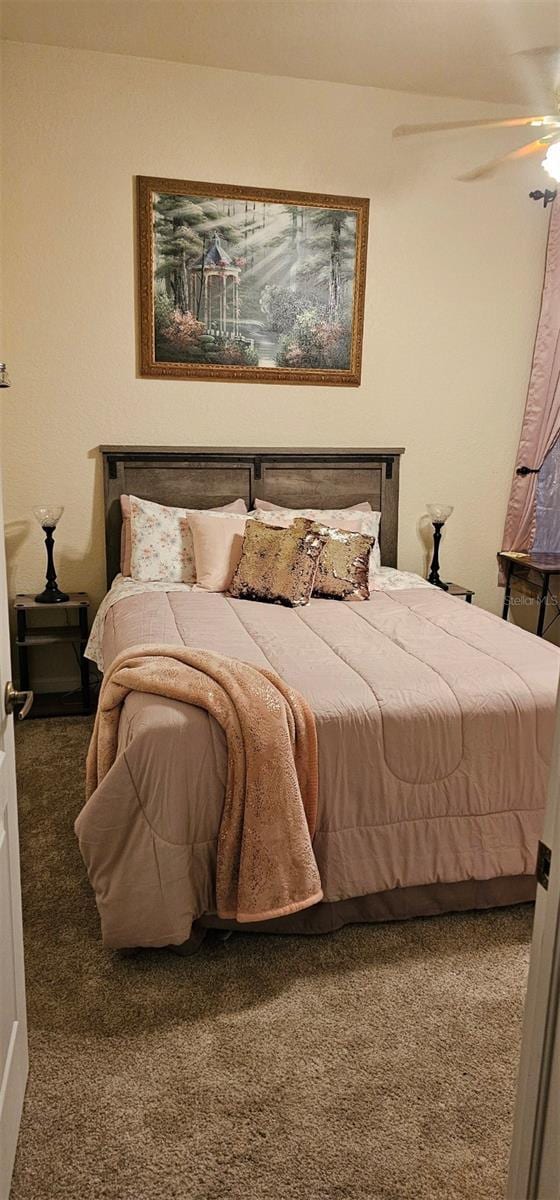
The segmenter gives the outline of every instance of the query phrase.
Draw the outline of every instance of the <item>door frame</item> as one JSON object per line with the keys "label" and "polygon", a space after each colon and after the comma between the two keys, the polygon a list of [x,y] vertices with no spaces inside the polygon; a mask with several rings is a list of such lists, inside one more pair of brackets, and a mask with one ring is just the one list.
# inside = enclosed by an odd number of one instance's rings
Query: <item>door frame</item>
{"label": "door frame", "polygon": [[2,741],[0,748],[0,771],[6,778],[2,780],[1,805],[5,787],[6,803],[0,810],[0,844],[7,842],[8,889],[9,905],[8,920],[11,924],[11,938],[6,950],[12,960],[1,964],[13,981],[12,998],[13,1023],[0,1080],[0,1200],[8,1200],[28,1073],[28,1053],[19,857],[17,794],[14,735],[14,717],[5,712],[4,697],[5,687],[11,676],[10,643],[8,621],[8,599],[6,575],[1,472],[0,474],[0,733]]}
{"label": "door frame", "polygon": [[506,1196],[509,1200],[545,1200],[540,1190],[540,1177],[546,1138],[550,1136],[547,1126],[553,1058],[560,1038],[560,694],[559,690],[554,741],[542,843],[551,853],[548,886],[538,885],[534,922],[513,1135]]}

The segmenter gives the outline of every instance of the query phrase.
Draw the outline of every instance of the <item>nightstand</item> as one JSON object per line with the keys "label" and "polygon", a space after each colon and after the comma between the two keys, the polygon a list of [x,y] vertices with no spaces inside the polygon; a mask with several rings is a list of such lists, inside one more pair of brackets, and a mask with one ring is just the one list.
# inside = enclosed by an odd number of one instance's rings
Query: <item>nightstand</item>
{"label": "nightstand", "polygon": [[463,597],[468,604],[472,603],[472,599],[475,593],[474,591],[456,583],[448,582],[446,585],[447,594],[452,596]]}
{"label": "nightstand", "polygon": [[[50,606],[37,603],[33,595],[20,594],[15,597],[14,606],[16,617],[16,642],[19,666],[20,688],[26,691],[30,686],[29,651],[31,647],[66,643],[77,647],[81,684],[79,694],[53,693],[40,693],[35,695],[30,717],[88,714],[91,710],[91,698],[89,664],[84,654],[89,634],[88,613],[90,601],[86,592],[70,593],[68,601]],[[34,617],[39,613],[48,612],[50,618],[62,612],[67,623],[49,624],[36,623]]]}

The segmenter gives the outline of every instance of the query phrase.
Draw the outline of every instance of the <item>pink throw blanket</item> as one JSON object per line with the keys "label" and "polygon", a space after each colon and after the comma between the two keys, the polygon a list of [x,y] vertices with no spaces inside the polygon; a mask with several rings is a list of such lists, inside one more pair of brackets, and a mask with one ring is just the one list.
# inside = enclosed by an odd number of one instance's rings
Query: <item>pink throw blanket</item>
{"label": "pink throw blanket", "polygon": [[[141,692],[177,700],[205,709],[220,724],[226,737],[228,757],[226,790],[219,834],[216,876],[216,904],[218,916],[248,923],[295,913],[320,901],[323,893],[311,842],[315,831],[318,783],[316,728],[313,714],[304,699],[272,671],[207,651],[164,645],[132,647],[117,656],[103,682],[86,768],[86,791],[88,800],[110,770],[118,755],[119,722],[124,701],[130,692]],[[100,851],[94,842],[81,847],[91,877],[102,864],[96,861]]]}

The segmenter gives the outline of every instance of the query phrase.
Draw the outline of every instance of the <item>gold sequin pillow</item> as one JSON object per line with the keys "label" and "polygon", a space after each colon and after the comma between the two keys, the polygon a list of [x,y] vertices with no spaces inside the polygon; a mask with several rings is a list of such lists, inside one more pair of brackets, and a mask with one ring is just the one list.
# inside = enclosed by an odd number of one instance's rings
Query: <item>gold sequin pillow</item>
{"label": "gold sequin pillow", "polygon": [[318,559],[326,539],[312,520],[301,519],[287,529],[266,525],[250,520],[246,526],[241,556],[230,587],[230,594],[235,598],[255,600],[281,604],[292,607],[308,604],[312,594]]}
{"label": "gold sequin pillow", "polygon": [[[369,600],[369,561],[375,539],[371,536],[315,523],[312,528],[320,534],[325,540],[318,559],[317,570],[313,586],[313,595],[324,598],[343,600]],[[309,523],[297,518],[293,523],[295,527]]]}

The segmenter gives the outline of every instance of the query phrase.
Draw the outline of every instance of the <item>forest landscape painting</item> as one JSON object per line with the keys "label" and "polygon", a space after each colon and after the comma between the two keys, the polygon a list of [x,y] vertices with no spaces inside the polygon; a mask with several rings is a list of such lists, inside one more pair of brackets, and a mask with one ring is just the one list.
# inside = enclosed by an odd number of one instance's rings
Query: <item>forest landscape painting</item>
{"label": "forest landscape painting", "polygon": [[286,192],[138,177],[140,269],[141,375],[164,377],[355,385],[360,382],[366,248],[369,201],[365,199]]}

